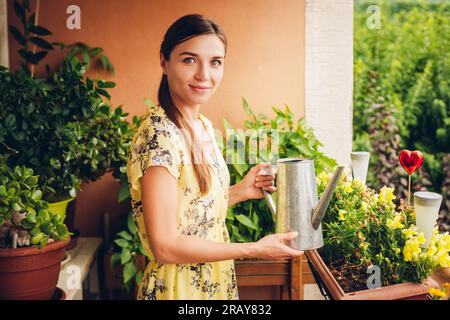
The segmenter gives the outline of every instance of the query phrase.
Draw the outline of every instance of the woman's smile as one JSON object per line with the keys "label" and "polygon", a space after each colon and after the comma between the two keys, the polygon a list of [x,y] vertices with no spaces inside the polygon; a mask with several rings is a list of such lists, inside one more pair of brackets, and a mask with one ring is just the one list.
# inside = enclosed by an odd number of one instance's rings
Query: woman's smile
{"label": "woman's smile", "polygon": [[211,87],[201,86],[197,86],[189,85],[190,88],[195,92],[200,93],[204,93],[208,92],[213,88]]}

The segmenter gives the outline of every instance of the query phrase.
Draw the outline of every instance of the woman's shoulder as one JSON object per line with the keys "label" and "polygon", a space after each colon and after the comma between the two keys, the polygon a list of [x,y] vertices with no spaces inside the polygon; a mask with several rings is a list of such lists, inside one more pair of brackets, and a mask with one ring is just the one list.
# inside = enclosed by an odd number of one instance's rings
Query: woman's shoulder
{"label": "woman's shoulder", "polygon": [[150,108],[146,111],[144,115],[137,131],[140,132],[146,131],[146,132],[154,134],[159,134],[179,136],[179,131],[175,124],[169,119],[166,113],[162,107],[156,106]]}

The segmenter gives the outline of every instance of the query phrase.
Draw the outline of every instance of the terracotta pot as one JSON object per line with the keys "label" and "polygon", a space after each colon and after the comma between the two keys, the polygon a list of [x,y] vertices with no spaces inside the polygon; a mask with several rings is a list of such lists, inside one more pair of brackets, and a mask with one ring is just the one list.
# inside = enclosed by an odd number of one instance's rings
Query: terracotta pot
{"label": "terracotta pot", "polygon": [[377,288],[345,293],[321,257],[317,250],[313,250],[305,252],[312,266],[313,271],[319,279],[317,278],[319,287],[324,286],[321,289],[323,294],[326,294],[329,298],[337,300],[429,300],[428,290],[433,287],[438,287],[438,285],[433,279],[429,278],[421,283],[416,283],[410,282],[393,285]]}
{"label": "terracotta pot", "polygon": [[12,249],[0,249],[0,300],[13,299],[17,299],[50,300],[54,294],[60,271],[60,264],[64,256],[65,248],[70,240],[52,242],[41,249],[37,246],[31,247]]}

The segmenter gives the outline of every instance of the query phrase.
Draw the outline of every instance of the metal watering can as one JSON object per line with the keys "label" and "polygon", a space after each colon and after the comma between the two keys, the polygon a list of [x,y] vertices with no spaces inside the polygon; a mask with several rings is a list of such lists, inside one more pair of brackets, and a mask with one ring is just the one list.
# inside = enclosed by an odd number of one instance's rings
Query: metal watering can
{"label": "metal watering can", "polygon": [[277,165],[261,169],[266,172],[258,174],[269,174],[266,169],[276,169],[277,173],[277,204],[275,204],[271,194],[263,189],[264,196],[275,219],[275,233],[281,233],[293,231],[298,231],[298,237],[292,241],[290,245],[295,249],[305,251],[320,248],[324,245],[322,231],[321,222],[340,178],[344,170],[344,166],[339,166],[332,177],[321,198],[318,200],[314,161],[310,159],[290,158],[278,159]]}

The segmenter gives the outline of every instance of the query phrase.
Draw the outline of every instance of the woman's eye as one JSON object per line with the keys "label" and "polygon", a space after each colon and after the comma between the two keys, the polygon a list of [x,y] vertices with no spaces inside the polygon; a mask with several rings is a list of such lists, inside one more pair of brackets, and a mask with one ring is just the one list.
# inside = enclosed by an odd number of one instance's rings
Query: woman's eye
{"label": "woman's eye", "polygon": [[222,61],[218,60],[214,60],[212,61],[213,65],[218,66],[222,65]]}
{"label": "woman's eye", "polygon": [[192,63],[190,62],[195,60],[192,58],[186,58],[182,61],[185,63]]}

